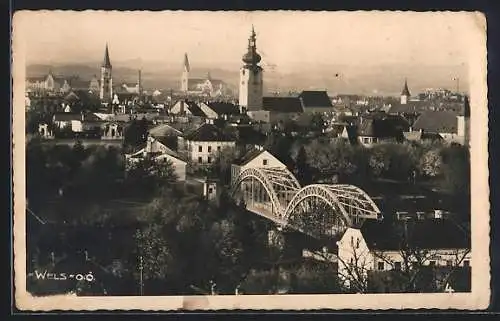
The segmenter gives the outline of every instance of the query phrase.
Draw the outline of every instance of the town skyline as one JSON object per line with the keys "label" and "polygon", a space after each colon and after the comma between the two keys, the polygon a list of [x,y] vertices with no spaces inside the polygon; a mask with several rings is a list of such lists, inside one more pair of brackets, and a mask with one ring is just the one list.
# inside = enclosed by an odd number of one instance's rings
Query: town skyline
{"label": "town skyline", "polygon": [[[188,54],[195,75],[197,69],[214,68],[237,72],[241,66],[241,57],[246,49],[248,37],[253,24],[257,35],[257,49],[263,58],[261,64],[268,76],[282,78],[289,74],[309,72],[316,73],[315,78],[344,77],[343,82],[355,81],[365,73],[375,73],[374,77],[411,78],[418,69],[426,69],[424,74],[414,78],[425,77],[424,87],[436,87],[440,84],[447,87],[455,87],[454,78],[461,78],[462,87],[466,89],[469,54],[466,39],[471,26],[465,15],[421,14],[395,15],[335,13],[310,13],[296,15],[292,12],[236,12],[229,15],[219,12],[161,12],[150,14],[138,14],[93,12],[84,14],[65,12],[37,13],[29,12],[18,19],[26,19],[26,28],[22,29],[26,50],[26,65],[96,64],[102,61],[105,44],[109,44],[112,66],[155,71],[156,72],[181,70],[184,52]],[[341,84],[340,91],[380,92],[395,93],[395,88],[377,88],[376,84],[372,85],[352,86]],[[384,75],[385,66],[399,66],[401,75]],[[70,45],[75,39],[85,39],[85,46]],[[280,18],[279,28],[272,24],[278,14]],[[401,87],[401,80],[395,80],[397,88]],[[153,38],[148,36],[165,29]],[[49,30],[61,30],[53,35]]]}

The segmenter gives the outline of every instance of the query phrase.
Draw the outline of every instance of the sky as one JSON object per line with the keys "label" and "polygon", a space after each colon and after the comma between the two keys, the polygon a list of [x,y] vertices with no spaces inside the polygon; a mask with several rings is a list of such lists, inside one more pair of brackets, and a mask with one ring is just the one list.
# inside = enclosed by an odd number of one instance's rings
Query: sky
{"label": "sky", "polygon": [[[105,44],[109,45],[111,61],[114,67],[139,68],[159,74],[167,70],[181,70],[184,53],[188,53],[192,71],[198,68],[218,68],[236,72],[242,64],[241,57],[246,51],[252,24],[257,34],[257,49],[263,58],[261,64],[267,73],[267,79],[280,79],[289,72],[300,80],[290,86],[337,86],[341,90],[383,91],[393,93],[398,92],[404,78],[409,74],[411,83],[422,88],[438,86],[454,86],[454,77],[459,77],[464,84],[473,53],[478,51],[472,44],[483,31],[472,13],[352,12],[302,12],[284,11],[230,12],[197,12],[175,11],[153,12],[85,11],[81,12],[61,11],[26,11],[17,13],[13,18],[14,41],[24,54],[26,65],[37,64],[55,65],[80,63],[98,66],[103,59]],[[339,83],[345,83],[343,87],[328,79],[338,73]],[[314,75],[306,80],[306,75]]]}
{"label": "sky", "polygon": [[201,64],[240,64],[242,55],[245,51],[249,34],[253,23],[257,34],[257,46],[266,64],[287,68],[297,65],[322,64],[348,64],[352,65],[399,64],[459,65],[467,61],[468,36],[475,31],[473,19],[468,19],[467,14],[397,13],[375,13],[321,12],[317,13],[281,12],[127,12],[110,12],[88,11],[82,12],[47,11],[43,12],[24,12],[14,19],[14,31],[19,25],[19,31],[25,43],[27,63],[74,62],[102,60],[104,46],[108,42],[112,61],[119,62],[135,59],[163,62],[167,65],[181,63],[184,52],[188,53],[191,60]]}

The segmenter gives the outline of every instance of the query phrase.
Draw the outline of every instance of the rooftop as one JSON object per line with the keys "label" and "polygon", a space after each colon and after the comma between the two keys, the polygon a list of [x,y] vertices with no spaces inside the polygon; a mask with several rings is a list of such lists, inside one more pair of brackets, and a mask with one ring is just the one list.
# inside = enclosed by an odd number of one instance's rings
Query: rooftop
{"label": "rooftop", "polygon": [[193,131],[189,133],[185,136],[186,139],[192,141],[206,141],[204,142],[213,141],[222,141],[226,142],[230,141],[234,141],[234,137],[232,137],[224,132],[216,126],[212,124],[205,123]]}
{"label": "rooftop", "polygon": [[[431,249],[455,249],[470,248],[470,237],[464,230],[451,220],[445,219],[423,219],[404,222],[397,222],[392,225],[390,223],[371,220],[366,220],[361,228],[362,234],[370,249],[385,250],[400,250],[403,241],[407,241],[412,248]],[[406,223],[407,237],[404,236],[405,225]]]}
{"label": "rooftop", "polygon": [[286,113],[299,113],[303,111],[301,100],[297,97],[263,97],[263,109],[267,111]]}
{"label": "rooftop", "polygon": [[333,106],[329,97],[326,91],[303,91],[299,96],[302,102],[304,108],[317,107],[325,107],[332,108]]}
{"label": "rooftop", "polygon": [[437,133],[457,133],[457,113],[450,111],[426,111],[419,116],[415,122],[413,126],[414,130],[423,130],[424,132]]}

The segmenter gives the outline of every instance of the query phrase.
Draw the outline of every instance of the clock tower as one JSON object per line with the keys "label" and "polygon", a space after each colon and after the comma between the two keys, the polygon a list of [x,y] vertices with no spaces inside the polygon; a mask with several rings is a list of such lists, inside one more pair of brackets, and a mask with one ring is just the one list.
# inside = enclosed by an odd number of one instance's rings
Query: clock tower
{"label": "clock tower", "polygon": [[261,56],[256,52],[256,36],[253,26],[251,35],[248,41],[248,46],[247,53],[242,58],[244,65],[240,68],[239,102],[241,112],[262,110],[263,84],[263,71],[262,67],[258,65],[261,60]]}

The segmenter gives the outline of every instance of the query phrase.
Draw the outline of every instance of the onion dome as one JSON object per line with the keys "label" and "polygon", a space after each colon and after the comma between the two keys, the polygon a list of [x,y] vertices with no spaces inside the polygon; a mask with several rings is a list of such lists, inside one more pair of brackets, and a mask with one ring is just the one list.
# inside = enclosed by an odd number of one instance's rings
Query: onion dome
{"label": "onion dome", "polygon": [[248,50],[246,54],[242,57],[243,62],[248,65],[254,65],[258,64],[261,60],[261,56],[257,53],[256,48],[256,35],[254,30],[252,26],[252,31],[248,44]]}

